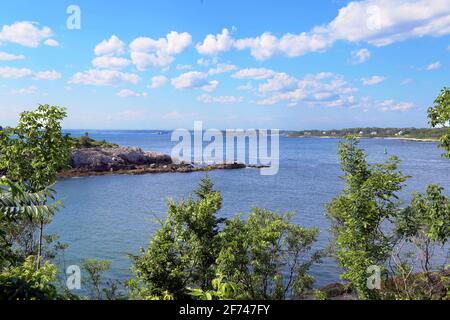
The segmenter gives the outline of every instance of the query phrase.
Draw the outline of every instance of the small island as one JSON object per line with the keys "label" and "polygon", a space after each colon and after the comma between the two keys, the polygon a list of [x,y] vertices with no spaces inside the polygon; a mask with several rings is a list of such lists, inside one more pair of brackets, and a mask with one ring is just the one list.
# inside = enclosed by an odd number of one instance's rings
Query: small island
{"label": "small island", "polygon": [[144,151],[140,148],[134,147],[123,147],[113,143],[108,142],[104,140],[98,141],[91,138],[87,133],[78,138],[68,137],[72,147],[68,168],[60,171],[58,176],[61,178],[91,176],[95,176],[113,174],[121,174],[138,175],[156,173],[187,173],[201,171],[219,170],[242,169],[248,167],[244,164],[240,163],[227,163],[204,165],[180,162],[168,155],[161,153],[149,151]]}

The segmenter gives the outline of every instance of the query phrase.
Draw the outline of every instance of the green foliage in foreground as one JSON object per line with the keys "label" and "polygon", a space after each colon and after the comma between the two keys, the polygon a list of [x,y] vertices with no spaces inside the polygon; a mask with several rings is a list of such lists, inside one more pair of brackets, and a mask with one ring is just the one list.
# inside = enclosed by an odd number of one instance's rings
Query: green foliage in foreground
{"label": "green foliage in foreground", "polygon": [[99,147],[104,148],[113,148],[118,147],[118,145],[113,143],[108,142],[105,140],[98,141],[91,138],[90,138],[88,133],[86,132],[85,134],[80,137],[77,138],[73,137],[69,137],[69,142],[72,148],[80,149],[89,148],[95,148]]}
{"label": "green foliage in foreground", "polygon": [[[61,122],[67,115],[65,109],[57,106],[39,105],[37,110],[21,112],[19,124],[14,128],[0,129],[0,172],[4,172],[8,178],[18,184],[21,188],[30,193],[36,193],[47,189],[56,182],[57,172],[68,164],[70,149],[68,138],[62,134]],[[22,238],[27,237],[30,241],[35,242],[33,234],[38,229],[37,245],[32,243],[28,246],[37,248],[37,260],[38,268],[41,261],[44,237],[44,226],[51,222],[52,212],[47,210],[48,215],[43,215],[35,219],[22,224]]]}
{"label": "green foliage in foreground", "polygon": [[48,262],[46,262],[37,268],[37,265],[33,256],[31,256],[26,259],[22,265],[10,266],[2,269],[0,273],[0,300],[52,300],[57,298],[57,292],[56,288],[53,284],[56,280],[57,270],[56,266]]}
{"label": "green foliage in foreground", "polygon": [[39,217],[52,215],[55,210],[57,210],[59,203],[50,204],[46,204],[47,197],[52,196],[52,191],[44,191],[32,194],[24,191],[18,186],[3,177],[0,181],[0,263],[0,300],[32,300],[55,299],[57,296],[56,288],[53,284],[56,279],[57,267],[49,262],[46,262],[40,265],[34,256],[29,256],[22,260],[22,253],[17,251],[15,239],[11,238],[9,232],[16,224],[23,220],[28,221],[33,220],[37,215]]}
{"label": "green foliage in foreground", "polygon": [[217,278],[212,281],[212,289],[207,291],[200,289],[191,289],[189,288],[191,296],[199,300],[232,300],[245,299],[245,297],[239,295],[242,291],[238,285],[234,283],[230,282],[224,282],[224,278],[221,274]]}
{"label": "green foliage in foreground", "polygon": [[21,187],[5,177],[0,177],[0,219],[12,221],[14,220],[27,219],[32,221],[41,217],[50,217],[56,212],[61,204],[61,202],[59,201],[49,204],[47,199],[54,199],[54,190],[50,189],[46,189],[39,192],[33,193],[25,192]]}
{"label": "green foliage in foreground", "polygon": [[424,238],[428,239],[444,246],[450,236],[450,199],[443,194],[443,187],[436,185],[429,185],[425,194],[415,193],[410,205],[398,216],[396,223],[397,233],[413,242],[415,237]]}
{"label": "green foliage in foreground", "polygon": [[220,249],[218,234],[219,226],[223,220],[216,217],[216,214],[222,205],[222,198],[219,192],[212,190],[212,184],[205,181],[197,191],[198,199],[191,197],[178,204],[173,201],[169,201],[167,219],[161,223],[161,228],[155,234],[146,252],[142,255],[133,257],[135,271],[138,281],[143,285],[138,288],[133,288],[133,294],[139,296],[141,291],[146,293],[147,297],[163,296],[168,292],[176,299],[188,298],[187,286],[191,286],[208,289],[215,276],[214,265]]}
{"label": "green foliage in foreground", "polygon": [[161,223],[161,228],[156,233],[147,250],[140,255],[133,257],[136,278],[128,283],[133,298],[150,299],[157,297],[171,296],[175,299],[186,299],[193,295],[201,298],[220,297],[218,298],[281,299],[301,293],[310,286],[314,279],[306,273],[310,266],[319,260],[319,254],[309,254],[311,247],[315,241],[318,233],[318,229],[306,229],[291,223],[292,214],[280,215],[266,210],[254,209],[247,220],[241,220],[239,216],[227,221],[221,232],[220,227],[224,221],[216,216],[223,202],[220,193],[214,190],[210,178],[205,178],[196,192],[197,198],[191,197],[179,203],[169,201],[168,219]]}
{"label": "green foliage in foreground", "polygon": [[340,276],[351,283],[361,299],[374,299],[379,298],[379,293],[375,290],[370,290],[367,285],[368,270],[369,266],[383,266],[390,254],[389,238],[383,233],[381,228],[382,224],[395,216],[399,209],[399,203],[397,195],[407,177],[402,174],[398,169],[399,160],[393,156],[387,163],[371,165],[367,163],[364,151],[358,148],[358,140],[350,138],[339,144],[339,154],[342,168],[344,175],[345,187],[341,195],[333,199],[327,207],[328,215],[332,222],[332,232],[335,236],[334,243],[336,250],[337,260],[345,272]]}
{"label": "green foliage in foreground", "polygon": [[110,269],[111,261],[101,260],[88,259],[83,262],[83,268],[87,274],[87,280],[83,283],[89,287],[92,294],[92,298],[98,300],[102,299],[101,278],[102,274],[106,271]]}
{"label": "green foliage in foreground", "polygon": [[415,193],[408,207],[401,211],[395,219],[395,226],[396,244],[393,250],[391,261],[394,270],[394,274],[391,280],[386,283],[388,287],[385,291],[386,298],[397,299],[450,299],[450,273],[449,266],[433,265],[433,255],[437,247],[448,251],[448,240],[450,236],[450,199],[444,195],[444,189],[437,185],[429,185],[425,193]]}
{"label": "green foliage in foreground", "polygon": [[447,151],[442,155],[447,158],[450,158],[450,102],[450,89],[445,87],[442,90],[440,94],[436,99],[433,107],[428,108],[428,116],[430,124],[433,128],[440,127],[448,128],[447,133],[441,136],[440,139],[441,142],[440,147]]}
{"label": "green foliage in foreground", "polygon": [[13,264],[18,260],[23,259],[29,255],[26,254],[33,253],[22,249],[17,239],[17,232],[21,233],[21,223],[31,223],[43,217],[50,217],[59,209],[60,201],[48,203],[48,200],[54,198],[54,191],[49,189],[34,193],[25,192],[22,188],[5,177],[0,178],[0,253],[1,257],[0,262],[0,267]]}
{"label": "green foliage in foreground", "polygon": [[104,278],[104,273],[110,270],[111,265],[111,261],[106,260],[86,259],[82,265],[83,270],[86,272],[87,276],[83,282],[85,286],[89,289],[90,294],[88,298],[98,300],[113,300],[124,299],[123,294],[119,293],[120,286],[120,282],[113,280]]}
{"label": "green foliage in foreground", "polygon": [[6,172],[7,177],[23,186],[26,191],[37,192],[45,189],[55,183],[58,171],[63,167],[67,165],[70,150],[68,137],[62,135],[61,122],[67,115],[65,109],[60,107],[45,105],[41,105],[34,111],[26,111],[21,114],[19,123],[15,128],[11,128],[0,130],[0,171]]}
{"label": "green foliage in foreground", "polygon": [[264,209],[253,209],[246,221],[237,216],[227,222],[223,231],[220,235],[222,246],[217,262],[217,269],[219,273],[225,276],[227,280],[237,284],[248,299],[280,300],[300,296],[310,289],[315,280],[307,273],[313,264],[320,261],[321,252],[311,253],[312,246],[317,239],[319,232],[316,228],[308,229],[292,223],[293,213],[281,215]]}

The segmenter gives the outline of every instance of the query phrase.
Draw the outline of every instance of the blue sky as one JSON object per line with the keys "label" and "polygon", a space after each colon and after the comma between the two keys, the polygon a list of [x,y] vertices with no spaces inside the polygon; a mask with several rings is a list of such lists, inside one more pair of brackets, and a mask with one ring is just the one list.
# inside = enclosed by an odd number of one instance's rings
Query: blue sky
{"label": "blue sky", "polygon": [[[426,111],[443,86],[449,86],[450,54],[450,0],[409,0],[321,1],[278,0],[214,1],[210,0],[118,1],[25,1],[17,0],[0,3],[0,125],[15,125],[20,111],[32,109],[40,102],[68,107],[69,116],[63,125],[67,128],[115,129],[159,129],[192,128],[194,120],[204,120],[204,128],[236,128],[325,129],[364,126],[427,126]],[[67,8],[74,4],[80,8],[81,29],[67,29]]]}

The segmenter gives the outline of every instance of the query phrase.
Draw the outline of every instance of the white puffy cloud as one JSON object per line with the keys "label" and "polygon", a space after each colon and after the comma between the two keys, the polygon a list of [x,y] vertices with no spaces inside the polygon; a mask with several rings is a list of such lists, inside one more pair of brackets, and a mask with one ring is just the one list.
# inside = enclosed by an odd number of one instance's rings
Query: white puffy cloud
{"label": "white puffy cloud", "polygon": [[6,61],[21,60],[25,59],[25,56],[23,55],[18,55],[12,54],[5,52],[0,52],[0,61]]}
{"label": "white puffy cloud", "polygon": [[[324,51],[333,46],[336,41],[346,41],[354,43],[364,42],[379,47],[413,38],[428,36],[441,36],[450,34],[450,4],[448,0],[365,0],[349,2],[345,7],[340,9],[338,14],[330,23],[314,27],[310,31],[293,34],[289,33],[278,37],[268,32],[252,38],[232,39],[228,33],[222,33],[222,38],[226,39],[227,45],[220,46],[218,36],[209,35],[200,48],[203,53],[215,54],[235,48],[239,50],[250,49],[251,55],[259,60],[268,59],[277,54],[289,57],[297,57],[307,53]],[[367,51],[360,51],[359,61],[367,61]]]}
{"label": "white puffy cloud", "polygon": [[152,53],[153,54],[142,52],[131,52],[131,58],[132,62],[136,67],[140,71],[144,71],[150,68],[158,68],[163,69],[168,67],[174,61],[174,57],[162,52]]}
{"label": "white puffy cloud", "polygon": [[339,14],[326,28],[328,33],[336,40],[346,40],[352,42],[364,41],[376,46],[382,46],[411,38],[426,36],[438,36],[450,33],[450,6],[448,0],[367,0],[359,2],[351,2],[345,7],[339,10]]}
{"label": "white puffy cloud", "polygon": [[214,35],[212,34],[207,35],[203,42],[196,45],[196,49],[200,54],[211,55],[216,55],[222,52],[229,51],[232,47],[235,41],[231,37],[229,30],[226,28],[224,28],[221,34]]}
{"label": "white puffy cloud", "polygon": [[215,80],[211,80],[205,85],[199,88],[202,90],[208,92],[212,92],[216,90],[219,84],[219,81]]}
{"label": "white puffy cloud", "polygon": [[[382,111],[405,111],[414,108],[414,104],[409,102],[397,102],[392,99],[381,101],[374,101],[368,97],[358,99],[354,96],[359,90],[346,81],[343,76],[327,72],[323,72],[316,74],[310,74],[301,79],[297,79],[284,73],[276,73],[259,86],[258,95],[259,99],[255,103],[261,105],[272,105],[284,103],[288,106],[296,106],[303,105],[312,107],[316,106],[325,107],[336,107],[363,108],[364,110],[375,109]],[[383,77],[372,77],[373,82],[382,81]]]}
{"label": "white puffy cloud", "polygon": [[429,64],[426,68],[427,71],[431,71],[436,70],[442,67],[442,65],[438,60],[437,62]]}
{"label": "white puffy cloud", "polygon": [[33,80],[56,80],[61,78],[61,74],[55,70],[43,71],[34,73],[33,71],[27,68],[4,67],[0,67],[0,77],[8,79],[16,79],[33,76]]}
{"label": "white puffy cloud", "polygon": [[371,52],[366,48],[365,48],[355,51],[352,52],[352,59],[353,63],[357,64],[361,64],[364,63],[369,60],[371,56]]}
{"label": "white puffy cloud", "polygon": [[178,77],[171,80],[171,84],[177,89],[199,89],[205,91],[210,92],[215,90],[220,83],[216,80],[209,80],[207,74],[201,72],[194,71],[188,72],[183,74]]}
{"label": "white puffy cloud", "polygon": [[101,56],[108,55],[106,56],[115,55],[121,55],[125,53],[125,45],[117,36],[113,35],[109,40],[104,40],[95,47],[94,51],[97,56]]}
{"label": "white puffy cloud", "polygon": [[173,31],[166,36],[167,42],[163,48],[160,49],[166,51],[167,51],[168,54],[173,55],[177,55],[183,52],[186,48],[190,46],[192,42],[192,38],[190,34],[185,32],[184,33],[180,33]]}
{"label": "white puffy cloud", "polygon": [[272,70],[264,68],[246,68],[248,69],[244,69],[240,70],[232,75],[233,78],[240,79],[245,79],[262,80],[275,76],[275,72]]}
{"label": "white puffy cloud", "polygon": [[279,44],[279,49],[281,53],[289,57],[296,57],[304,54],[308,52],[320,52],[331,47],[332,41],[327,33],[321,28],[315,28],[312,33],[302,33],[298,35],[293,34],[289,34],[285,35],[280,39]]}
{"label": "white puffy cloud", "polygon": [[139,93],[129,89],[123,89],[116,93],[116,96],[123,98],[136,97],[142,97],[140,96],[146,97],[147,95],[147,93]]}
{"label": "white puffy cloud", "polygon": [[140,77],[138,75],[131,73],[125,73],[115,70],[104,70],[92,69],[83,72],[79,72],[74,75],[70,81],[70,83],[77,84],[81,84],[99,86],[118,85],[124,83],[129,83],[136,84],[140,81]]}
{"label": "white puffy cloud", "polygon": [[50,70],[52,71],[44,71],[35,73],[33,79],[38,80],[56,80],[60,79],[62,75],[58,72],[54,70]]}
{"label": "white puffy cloud", "polygon": [[31,70],[27,68],[4,67],[0,67],[0,77],[8,79],[17,79],[25,77],[30,76],[33,74],[32,70]]}
{"label": "white puffy cloud", "polygon": [[259,36],[255,38],[251,38],[241,39],[236,41],[235,46],[238,50],[243,50],[249,48],[251,51],[252,56],[259,60],[264,60],[270,58],[279,48],[279,42],[277,38],[271,34],[266,32]]}
{"label": "white puffy cloud", "polygon": [[60,45],[58,41],[54,39],[47,39],[44,43],[46,46],[57,47]]}
{"label": "white puffy cloud", "polygon": [[284,73],[276,73],[264,83],[259,86],[259,93],[264,96],[255,103],[262,105],[272,105],[283,102],[290,106],[296,106],[302,103],[309,106],[319,106],[332,107],[353,106],[357,103],[353,94],[358,90],[348,84],[341,76],[330,73],[320,73],[313,75],[308,75],[301,79],[297,79]]}
{"label": "white puffy cloud", "polygon": [[162,76],[156,76],[151,79],[151,81],[150,88],[155,89],[159,88],[165,85],[168,80],[167,77],[160,75]]}
{"label": "white puffy cloud", "polygon": [[52,30],[48,27],[44,27],[40,28],[38,24],[32,22],[25,21],[21,22],[16,22],[11,25],[4,25],[0,33],[0,42],[13,43],[28,47],[34,48],[38,47],[41,43],[52,36]]}
{"label": "white puffy cloud", "polygon": [[298,80],[290,76],[285,73],[278,73],[273,76],[273,77],[269,79],[264,83],[259,86],[259,91],[263,93],[267,92],[276,91],[282,92],[283,91],[287,91],[294,90],[298,84]]}
{"label": "white puffy cloud", "polygon": [[146,37],[140,37],[133,40],[129,46],[131,54],[132,63],[136,66],[138,70],[143,71],[149,68],[167,68],[174,60],[174,56],[175,56],[183,52],[186,48],[190,46],[192,39],[190,33],[180,33],[173,31],[163,38],[156,40]]}
{"label": "white puffy cloud", "polygon": [[233,71],[237,69],[237,66],[236,66],[232,64],[219,64],[214,68],[209,69],[208,74],[211,75],[215,75],[229,72]]}
{"label": "white puffy cloud", "polygon": [[197,100],[204,103],[208,103],[225,104],[231,104],[238,103],[243,101],[243,97],[229,96],[213,96],[205,94],[204,94],[198,97],[197,96]]}
{"label": "white puffy cloud", "polygon": [[103,69],[121,69],[129,65],[131,61],[125,58],[109,56],[100,56],[102,57],[97,57],[94,59],[92,61],[93,66]]}
{"label": "white puffy cloud", "polygon": [[235,47],[239,50],[250,49],[252,56],[259,60],[266,60],[276,54],[281,54],[290,57],[296,57],[304,54],[308,52],[316,52],[325,50],[332,45],[332,41],[329,39],[328,35],[322,32],[315,34],[302,33],[298,35],[287,33],[279,39],[270,33],[266,32],[259,36],[254,38],[239,39],[235,43]]}
{"label": "white puffy cloud", "polygon": [[388,78],[381,76],[371,76],[373,77],[365,78],[361,79],[364,86],[370,86],[378,84],[383,82]]}
{"label": "white puffy cloud", "polygon": [[396,102],[392,99],[388,99],[390,100],[385,100],[377,104],[377,106],[380,110],[384,112],[391,111],[406,111],[411,109],[415,107],[416,106],[412,103],[408,102]]}

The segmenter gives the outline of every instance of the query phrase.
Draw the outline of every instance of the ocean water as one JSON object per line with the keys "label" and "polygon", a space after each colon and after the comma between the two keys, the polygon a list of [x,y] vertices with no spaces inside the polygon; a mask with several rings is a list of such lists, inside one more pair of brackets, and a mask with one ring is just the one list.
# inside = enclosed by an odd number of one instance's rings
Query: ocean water
{"label": "ocean water", "polygon": [[[146,247],[158,225],[155,219],[165,217],[167,198],[179,200],[189,195],[204,175],[200,172],[184,174],[178,173],[154,174],[138,176],[122,175],[61,179],[56,186],[58,197],[63,199],[64,206],[46,231],[59,233],[62,241],[70,245],[64,255],[64,265],[80,265],[85,258],[107,259],[113,263],[108,276],[118,280],[125,280],[131,277],[129,253],[137,253],[141,247]],[[219,216],[231,217],[238,213],[246,214],[254,207],[261,207],[280,212],[296,212],[293,222],[309,227],[318,227],[321,231],[315,249],[326,248],[330,238],[328,231],[329,224],[325,216],[325,205],[342,190],[337,152],[338,139],[302,138],[280,137],[280,170],[276,176],[261,176],[258,169],[212,171],[210,175],[223,197],[223,207]],[[401,170],[411,177],[401,195],[401,200],[408,202],[413,191],[424,191],[428,183],[438,183],[446,188],[446,193],[450,196],[450,160],[441,158],[437,143],[376,139],[361,140],[361,146],[367,151],[369,162],[382,162],[390,155],[398,155],[402,161]],[[169,153],[175,143],[170,141],[170,134],[145,131],[88,131],[94,139],[104,139],[125,146],[137,146],[144,149]],[[313,267],[312,272],[318,286],[339,280],[340,271],[333,259],[326,259],[323,264]],[[85,131],[71,131],[72,136],[80,135]],[[384,154],[385,147],[389,155]]]}

